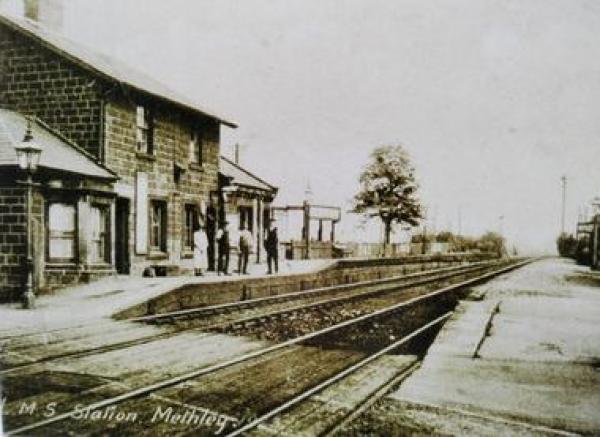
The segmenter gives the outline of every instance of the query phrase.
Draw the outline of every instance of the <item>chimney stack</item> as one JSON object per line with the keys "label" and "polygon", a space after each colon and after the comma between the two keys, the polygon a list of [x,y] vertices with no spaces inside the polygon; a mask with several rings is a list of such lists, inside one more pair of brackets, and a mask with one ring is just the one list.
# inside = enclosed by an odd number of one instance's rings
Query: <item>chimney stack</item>
{"label": "chimney stack", "polygon": [[38,0],[24,0],[24,13],[25,17],[34,21],[38,21],[39,17],[39,4]]}
{"label": "chimney stack", "polygon": [[62,0],[24,0],[24,14],[26,18],[37,22],[46,28],[55,32],[61,32],[63,27],[63,18],[64,6]]}

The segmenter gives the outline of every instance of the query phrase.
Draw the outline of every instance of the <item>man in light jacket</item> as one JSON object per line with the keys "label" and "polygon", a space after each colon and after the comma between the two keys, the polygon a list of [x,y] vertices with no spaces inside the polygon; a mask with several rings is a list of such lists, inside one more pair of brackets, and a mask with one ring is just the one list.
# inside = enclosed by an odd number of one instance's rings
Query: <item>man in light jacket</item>
{"label": "man in light jacket", "polygon": [[248,274],[247,270],[247,266],[250,252],[252,251],[252,239],[253,241],[252,233],[248,230],[246,225],[242,225],[242,227],[239,236],[239,248],[240,254],[238,264],[238,268],[239,274]]}

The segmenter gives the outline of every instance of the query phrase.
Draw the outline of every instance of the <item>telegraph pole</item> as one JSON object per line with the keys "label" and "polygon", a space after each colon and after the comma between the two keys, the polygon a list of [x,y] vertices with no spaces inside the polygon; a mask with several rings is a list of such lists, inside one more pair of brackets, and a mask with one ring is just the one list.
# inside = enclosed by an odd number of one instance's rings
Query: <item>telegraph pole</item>
{"label": "telegraph pole", "polygon": [[236,165],[239,165],[240,163],[240,146],[237,142],[234,146],[234,161]]}
{"label": "telegraph pole", "polygon": [[566,198],[566,194],[567,178],[564,174],[561,178],[562,192],[562,196],[561,217],[561,234],[565,234],[565,218]]}

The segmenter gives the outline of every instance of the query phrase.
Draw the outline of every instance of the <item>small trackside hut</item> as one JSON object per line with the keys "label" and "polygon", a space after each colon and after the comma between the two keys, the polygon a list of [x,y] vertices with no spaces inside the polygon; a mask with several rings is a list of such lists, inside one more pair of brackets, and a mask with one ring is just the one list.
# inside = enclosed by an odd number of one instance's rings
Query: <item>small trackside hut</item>
{"label": "small trackside hut", "polygon": [[227,221],[231,230],[235,232],[245,227],[251,232],[254,240],[255,260],[258,264],[265,258],[263,244],[271,215],[271,205],[279,189],[265,181],[238,164],[222,156],[220,162],[220,191],[222,195],[222,202],[221,221]]}

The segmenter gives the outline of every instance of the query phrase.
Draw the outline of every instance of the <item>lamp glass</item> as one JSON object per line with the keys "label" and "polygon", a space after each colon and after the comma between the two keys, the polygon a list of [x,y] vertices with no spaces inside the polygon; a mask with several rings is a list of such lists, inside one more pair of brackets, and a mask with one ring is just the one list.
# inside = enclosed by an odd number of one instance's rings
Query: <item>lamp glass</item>
{"label": "lamp glass", "polygon": [[27,154],[21,149],[17,148],[16,151],[17,155],[17,159],[19,167],[23,170],[26,170],[28,165],[27,164]]}
{"label": "lamp glass", "polygon": [[35,171],[39,165],[40,157],[42,151],[41,147],[38,146],[30,141],[26,141],[14,148],[16,149],[18,165],[22,170],[31,171]]}

